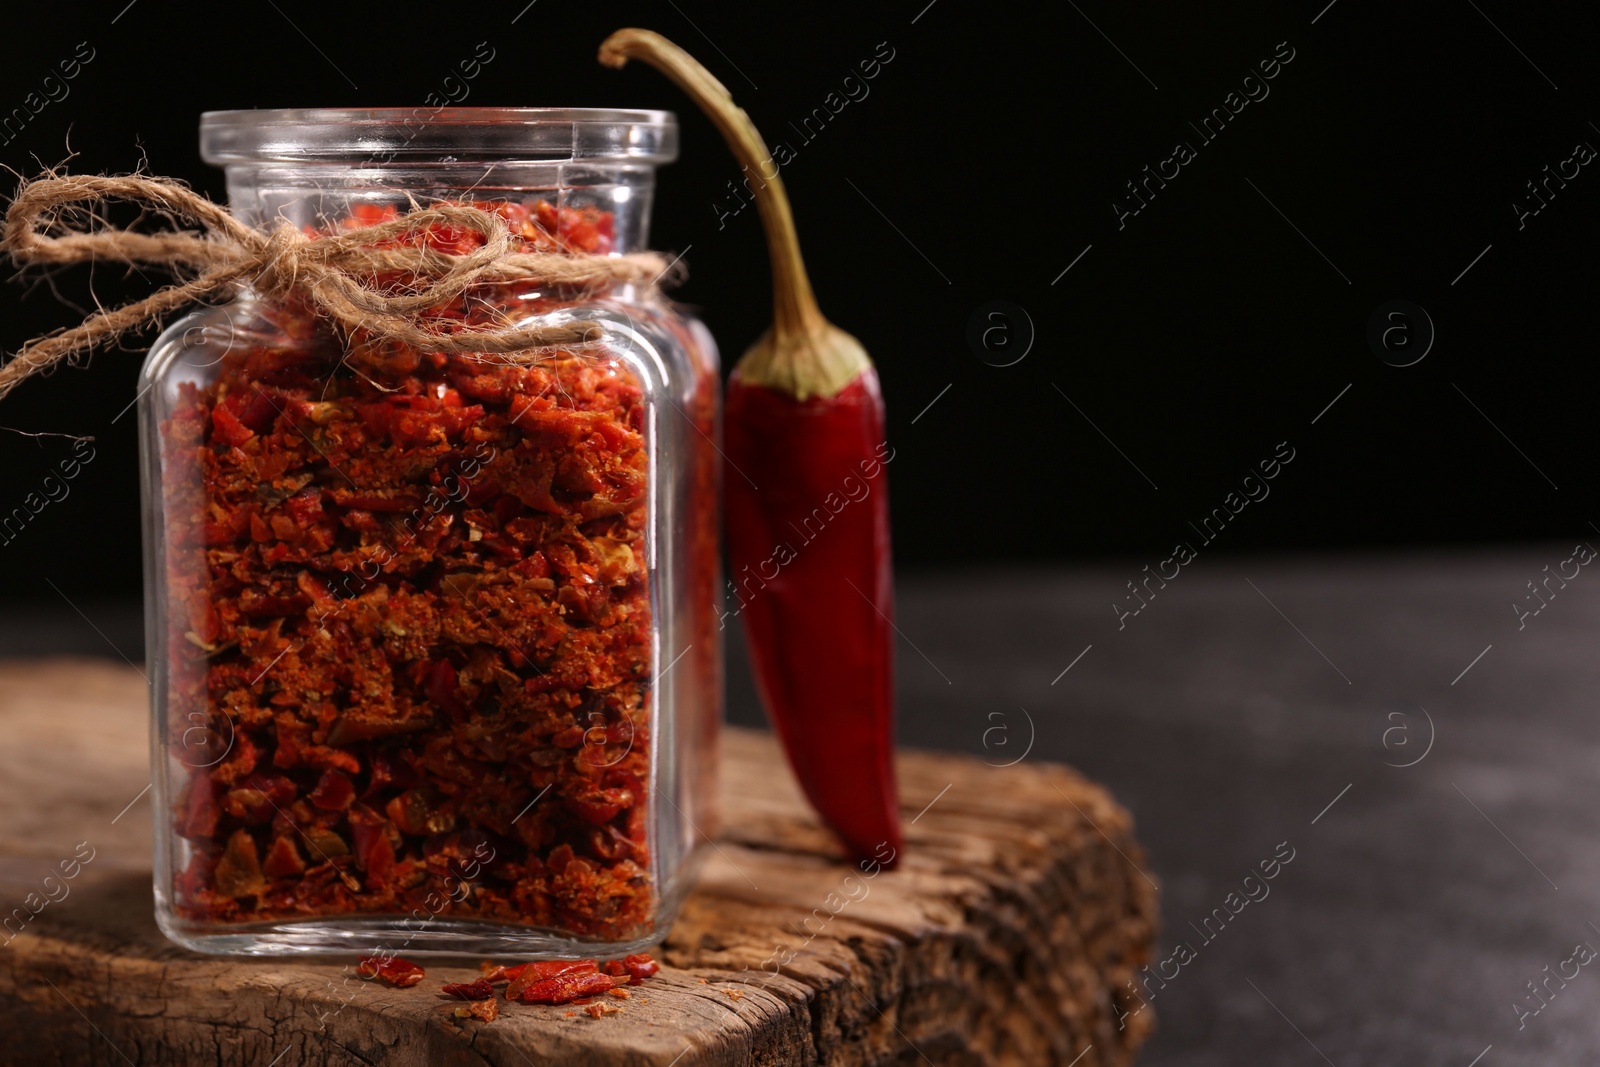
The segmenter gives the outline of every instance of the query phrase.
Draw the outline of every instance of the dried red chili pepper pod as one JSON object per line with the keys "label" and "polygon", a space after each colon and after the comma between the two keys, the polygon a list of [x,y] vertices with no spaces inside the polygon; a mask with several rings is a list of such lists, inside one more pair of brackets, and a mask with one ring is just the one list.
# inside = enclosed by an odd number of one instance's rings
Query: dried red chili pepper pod
{"label": "dried red chili pepper pod", "polygon": [[886,466],[893,453],[886,443],[883,402],[875,369],[859,341],[826,321],[818,309],[802,259],[783,182],[757,130],[721,84],[689,55],[655,33],[628,28],[602,44],[601,61],[616,66],[637,57],[665,72],[713,119],[751,180],[768,242],[773,277],[774,324],[737,364],[727,388],[724,425],[726,538],[734,588],[760,690],[802,789],[854,858],[892,864],[902,846],[893,761],[893,600]]}

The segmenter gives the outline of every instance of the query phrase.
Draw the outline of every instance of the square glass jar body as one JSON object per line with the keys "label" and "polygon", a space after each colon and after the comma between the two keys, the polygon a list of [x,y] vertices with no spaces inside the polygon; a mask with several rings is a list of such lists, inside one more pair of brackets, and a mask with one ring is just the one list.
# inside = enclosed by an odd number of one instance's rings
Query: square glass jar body
{"label": "square glass jar body", "polygon": [[[521,281],[475,286],[442,310],[472,328],[599,322],[599,341],[504,355],[431,353],[330,323],[306,297],[250,294],[172,324],[152,346],[141,387],[148,655],[152,676],[156,912],[161,929],[183,946],[214,953],[333,952],[563,956],[633,953],[665,936],[716,814],[713,787],[721,693],[716,351],[706,331],[646,287]],[[326,234],[380,221],[430,203],[473,203],[500,214],[531,250],[604,256],[643,248],[654,165],[671,157],[671,117],[656,113],[456,109],[416,128],[414,116],[383,112],[272,112],[207,115],[202,138],[208,160],[227,163],[231,204],[246,221]],[[430,231],[434,247],[470,251],[470,235]]]}

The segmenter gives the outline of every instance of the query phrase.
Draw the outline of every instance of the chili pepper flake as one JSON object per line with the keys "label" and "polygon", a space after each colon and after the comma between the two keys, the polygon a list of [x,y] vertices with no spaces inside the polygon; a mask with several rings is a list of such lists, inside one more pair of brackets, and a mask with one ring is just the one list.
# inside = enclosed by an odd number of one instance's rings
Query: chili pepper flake
{"label": "chili pepper flake", "polygon": [[422,966],[395,956],[379,955],[361,958],[357,966],[357,973],[364,977],[371,978],[376,977],[388,984],[398,988],[406,988],[417,985],[424,979],[426,972]]}
{"label": "chili pepper flake", "polygon": [[619,984],[616,978],[594,971],[562,974],[556,977],[533,982],[520,989],[514,998],[508,987],[507,1000],[516,999],[526,1003],[566,1004],[582,997],[594,996],[606,992]]}
{"label": "chili pepper flake", "polygon": [[[647,545],[649,467],[643,386],[627,361],[605,350],[551,351],[534,364],[449,357],[337,331],[292,297],[265,308],[259,329],[241,330],[206,382],[182,382],[160,426],[169,663],[166,703],[174,756],[195,738],[234,738],[224,761],[191,770],[170,814],[182,843],[172,889],[179,916],[226,925],[358,914],[475,918],[557,929],[589,940],[630,940],[652,930],[657,905],[648,840],[651,771],[653,631]],[[612,215],[541,202],[474,204],[505,217],[521,251],[609,252]],[[595,289],[501,283],[474,288],[429,313],[442,329],[474,328],[594,300]],[[482,246],[482,236],[433,225],[389,238],[459,252]],[[401,292],[414,281],[399,272],[376,280]]]}
{"label": "chili pepper flake", "polygon": [[482,999],[454,1008],[452,1014],[459,1019],[476,1018],[486,1023],[494,1021],[498,1017],[499,1011],[499,1002],[494,999]]}
{"label": "chili pepper flake", "polygon": [[661,966],[648,954],[633,954],[625,957],[623,962],[625,968],[630,976],[630,985],[642,985],[645,979],[659,972]]}
{"label": "chili pepper flake", "polygon": [[598,967],[595,960],[580,960],[576,961],[543,961],[528,963],[504,970],[509,981],[505,994],[508,1001],[522,999],[523,991],[534,984],[562,977],[595,973]]}
{"label": "chili pepper flake", "polygon": [[491,961],[481,961],[479,967],[480,973],[483,979],[494,984],[507,981],[521,971],[520,966],[510,967],[495,964]]}
{"label": "chili pepper flake", "polygon": [[441,992],[445,995],[464,1000],[474,1001],[494,997],[494,985],[486,979],[481,978],[468,983],[449,983],[442,986]]}
{"label": "chili pepper flake", "polygon": [[607,961],[604,966],[604,972],[615,977],[629,976],[631,985],[640,985],[647,978],[659,971],[659,964],[655,962],[649,954],[631,954],[620,960]]}

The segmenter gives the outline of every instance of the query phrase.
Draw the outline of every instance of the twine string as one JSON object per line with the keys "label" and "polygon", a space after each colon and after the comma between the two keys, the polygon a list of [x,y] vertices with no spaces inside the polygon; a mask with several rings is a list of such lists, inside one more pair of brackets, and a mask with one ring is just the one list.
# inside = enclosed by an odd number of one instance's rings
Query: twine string
{"label": "twine string", "polygon": [[[505,218],[479,208],[457,204],[430,205],[373,225],[330,234],[308,235],[284,219],[265,231],[247,225],[225,209],[174,180],[159,176],[48,176],[24,183],[6,213],[0,247],[18,266],[114,262],[156,265],[179,279],[140,300],[92,314],[77,325],[30,339],[0,370],[0,399],[29,377],[153,323],[192,303],[249,288],[275,299],[299,293],[346,332],[357,329],[425,351],[509,354],[599,340],[603,328],[595,321],[461,330],[456,322],[432,323],[427,313],[481,284],[525,282],[556,286],[599,287],[630,283],[652,288],[660,283],[668,263],[658,254],[601,255],[518,251]],[[92,208],[113,200],[135,203],[190,229],[150,233],[98,224]],[[483,245],[460,255],[419,244],[387,244],[438,225],[481,235]],[[406,274],[412,283],[403,292],[379,286],[377,277]]]}

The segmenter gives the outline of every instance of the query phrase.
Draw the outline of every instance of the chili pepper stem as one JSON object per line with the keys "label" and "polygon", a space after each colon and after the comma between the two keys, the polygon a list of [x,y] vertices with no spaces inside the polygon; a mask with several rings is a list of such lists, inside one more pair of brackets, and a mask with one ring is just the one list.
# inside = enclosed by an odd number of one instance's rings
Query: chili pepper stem
{"label": "chili pepper stem", "polygon": [[694,100],[718,127],[745,173],[756,179],[755,199],[767,239],[773,284],[773,327],[748,349],[735,370],[742,382],[769,387],[801,400],[833,397],[872,365],[862,345],[851,335],[828,322],[819,310],[803,261],[788,196],[774,159],[747,113],[736,105],[726,87],[682,49],[653,31],[631,28],[616,31],[601,44],[600,62],[618,69],[635,57],[657,68]]}

